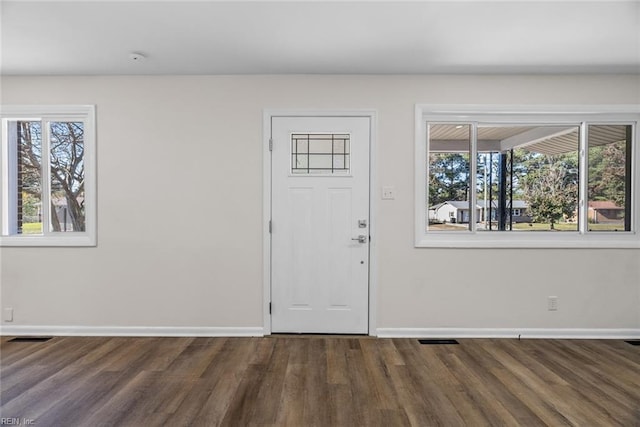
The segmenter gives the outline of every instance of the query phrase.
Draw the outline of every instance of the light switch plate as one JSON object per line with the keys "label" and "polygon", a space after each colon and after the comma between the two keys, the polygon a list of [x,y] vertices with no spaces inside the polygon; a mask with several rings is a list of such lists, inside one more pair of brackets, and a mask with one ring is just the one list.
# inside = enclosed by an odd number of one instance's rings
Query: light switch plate
{"label": "light switch plate", "polygon": [[382,199],[385,200],[391,200],[395,199],[395,187],[391,186],[383,186],[382,189]]}

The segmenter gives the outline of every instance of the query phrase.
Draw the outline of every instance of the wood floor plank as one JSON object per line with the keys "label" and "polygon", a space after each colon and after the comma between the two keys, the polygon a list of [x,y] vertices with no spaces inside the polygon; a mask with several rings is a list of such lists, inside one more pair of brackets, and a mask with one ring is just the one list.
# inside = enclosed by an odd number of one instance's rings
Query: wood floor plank
{"label": "wood floor plank", "polygon": [[327,352],[325,340],[320,338],[313,338],[309,344],[308,362],[306,368],[306,385],[304,405],[305,407],[305,425],[317,424],[323,426],[329,425],[330,421],[330,414],[328,413],[329,389],[327,370]]}
{"label": "wood floor plank", "polygon": [[166,368],[167,371],[180,375],[193,377],[194,379],[200,377],[208,367],[215,356],[221,349],[225,343],[225,339],[221,339],[211,342],[207,345],[200,344],[202,339],[198,338],[191,341],[189,345],[185,347],[182,351]]}
{"label": "wood floor plank", "polygon": [[264,361],[264,365],[260,365],[265,372],[261,381],[254,381],[255,385],[258,389],[253,412],[255,419],[251,421],[264,425],[276,425],[276,420],[280,409],[284,386],[285,377],[289,360],[288,348],[283,342],[276,340],[264,340],[271,345],[272,351],[268,360]]}
{"label": "wood floor plank", "polygon": [[635,363],[629,358],[621,357],[615,353],[610,351],[610,348],[607,344],[600,347],[597,352],[592,347],[580,342],[567,342],[564,346],[583,352],[590,357],[592,367],[601,369],[609,375],[621,382],[620,386],[629,390],[637,389],[637,385],[640,384],[640,363]]}
{"label": "wood floor plank", "polygon": [[180,405],[172,416],[172,420],[188,423],[194,422],[200,417],[205,417],[214,420],[218,426],[222,421],[248,366],[248,361],[253,355],[252,350],[257,345],[257,341],[244,338],[226,338],[224,344],[211,359],[209,364],[187,394]]}
{"label": "wood floor plank", "polygon": [[518,375],[523,375],[522,379],[532,390],[539,390],[543,389],[549,392],[554,401],[555,405],[566,418],[572,420],[575,424],[584,425],[588,422],[604,425],[608,424],[612,425],[615,421],[608,417],[592,405],[586,405],[579,415],[573,416],[569,414],[571,408],[583,403],[584,399],[580,392],[567,381],[555,373],[548,365],[547,359],[541,360],[532,356],[530,352],[524,351],[514,344],[516,340],[500,340],[492,343],[492,351],[502,350],[504,355],[501,360],[508,360],[521,364],[526,367],[518,371]]}
{"label": "wood floor plank", "polygon": [[[543,425],[542,421],[538,418],[515,396],[509,392],[489,370],[485,370],[480,366],[465,359],[465,354],[458,353],[446,355],[445,362],[450,370],[463,386],[463,395],[458,400],[466,399],[467,403],[483,414],[479,419],[479,423],[488,422],[491,426],[505,425],[503,426],[520,425],[534,426]],[[465,419],[470,419],[465,413]]]}
{"label": "wood floor plank", "polygon": [[[485,408],[489,408],[493,405],[479,405],[471,397],[470,391],[466,385],[467,378],[459,378],[452,372],[451,365],[447,363],[448,358],[455,357],[457,347],[453,346],[435,346],[430,348],[429,357],[425,358],[425,364],[426,368],[437,373],[437,383],[442,385],[442,389],[447,398],[452,404],[463,420],[474,420],[476,427],[496,425],[496,419],[492,421]],[[509,417],[505,412],[504,416]]]}
{"label": "wood floor plank", "polygon": [[285,377],[278,414],[276,421],[276,425],[289,426],[302,426],[305,415],[304,412],[304,396],[306,392],[305,375],[305,365],[301,363],[293,363],[289,362],[287,366]]}
{"label": "wood floor plank", "polygon": [[227,381],[229,385],[227,392],[219,392],[215,390],[212,394],[217,400],[222,396],[229,396],[228,404],[221,418],[216,415],[211,416],[211,411],[200,411],[198,418],[208,425],[217,425],[222,419],[221,425],[231,426],[240,425],[249,425],[253,423],[257,408],[256,402],[260,397],[261,385],[265,380],[268,371],[267,364],[274,349],[274,344],[265,340],[259,341],[251,340],[259,345],[252,350],[253,356],[249,358],[247,368],[242,372],[237,371],[235,385],[233,380]]}
{"label": "wood floor plank", "polygon": [[[36,343],[34,355],[30,355],[9,365],[7,369],[2,369],[3,373],[0,376],[2,384],[2,401],[4,405],[23,393],[28,392],[35,386],[55,375],[67,365],[76,363],[92,346],[81,339],[72,340],[63,338],[57,339],[48,346],[39,345],[44,343]],[[46,358],[41,356],[46,354]]]}
{"label": "wood floor plank", "polygon": [[[25,361],[30,357],[32,357],[32,361],[38,357],[37,352],[42,351],[49,351],[50,346],[56,342],[48,342],[45,346],[45,342],[39,343],[25,342],[21,343],[15,342],[10,342],[7,337],[0,342],[0,358],[5,366],[14,366],[16,361]],[[6,371],[1,374],[7,375]],[[33,345],[35,344],[43,344],[41,345]]]}
{"label": "wood floor plank", "polygon": [[63,398],[52,399],[51,396],[43,402],[34,403],[36,407],[46,403],[49,409],[36,419],[39,426],[84,426],[83,420],[102,408],[117,392],[120,388],[125,387],[131,378],[121,372],[114,372],[102,371],[92,378],[85,379],[78,383],[69,382],[77,387],[75,391]]}
{"label": "wood floor plank", "polygon": [[372,426],[379,425],[380,419],[380,409],[381,403],[374,392],[365,364],[365,362],[361,348],[355,349],[351,345],[347,354],[347,365],[349,370],[351,390],[351,406],[356,421],[356,425],[361,425]]}
{"label": "wood floor plank", "polygon": [[92,372],[88,372],[80,366],[72,365],[68,366],[39,382],[37,387],[31,387],[25,392],[3,402],[3,410],[11,413],[16,412],[25,407],[29,408],[28,418],[32,419],[36,419],[56,404],[56,400],[49,399],[50,396],[55,395],[59,399],[64,399],[76,390],[76,384],[83,381],[94,381],[98,373]]}
{"label": "wood floor plank", "polygon": [[454,424],[463,426],[464,422],[456,408],[447,395],[447,390],[449,377],[439,370],[440,367],[428,366],[428,359],[436,356],[432,353],[433,349],[422,346],[415,340],[395,340],[396,346],[407,362],[406,364],[412,377],[410,383],[413,387],[413,392],[419,396],[423,396],[423,401],[428,407],[430,412],[434,412],[439,425]]}
{"label": "wood floor plank", "polygon": [[358,425],[356,415],[352,408],[352,389],[349,384],[329,384],[329,393],[328,410],[330,418],[330,426],[354,426]]}
{"label": "wood floor plank", "polygon": [[404,360],[398,351],[392,339],[380,339],[376,341],[376,342],[379,349],[384,362],[387,366],[398,365],[403,365],[405,364]]}
{"label": "wood floor plank", "polygon": [[[579,375],[575,373],[573,364],[567,362],[567,358],[559,357],[551,345],[545,349],[543,360],[540,356],[540,351],[526,351],[518,353],[518,359],[530,366],[535,367],[538,373],[542,370],[554,373],[555,377],[543,376],[549,384],[552,380],[557,384],[561,383],[564,387],[571,388],[574,402],[578,400],[590,408],[586,415],[592,417],[592,420],[611,425],[628,425],[624,419],[626,413],[633,408],[629,406],[625,408],[623,401],[627,398],[620,393],[618,389],[600,381],[588,370],[581,371]],[[514,346],[516,342],[509,340],[499,343],[504,346]],[[591,387],[594,382],[598,383],[598,388]]]}
{"label": "wood floor plank", "polygon": [[[214,412],[220,420],[224,417],[225,410],[228,404],[228,394],[224,393],[225,388],[232,388],[235,384],[234,380],[235,376],[233,373],[225,376],[221,372],[220,377],[216,378],[215,382],[210,378],[199,378],[188,383],[183,391],[183,395],[177,408],[166,416],[164,421],[164,425],[176,425],[185,426],[194,425],[199,422],[198,415],[203,411]],[[223,392],[219,400],[214,393],[214,390]],[[212,401],[216,403],[210,407]]]}
{"label": "wood floor plank", "polygon": [[[565,419],[572,425],[588,425],[590,421],[587,415],[583,411],[577,412],[571,410],[571,403],[569,399],[573,400],[574,397],[569,389],[555,384],[547,384],[537,373],[532,371],[530,366],[524,364],[516,359],[509,353],[495,347],[499,344],[495,341],[482,346],[485,351],[506,367],[508,371],[530,391],[530,395],[540,396],[547,395],[548,397],[545,401],[545,412],[551,411]],[[542,410],[541,406],[537,407]]]}
{"label": "wood floor plank", "polygon": [[[225,381],[220,381],[218,384],[224,387],[215,389],[211,397],[215,399],[216,405],[209,404],[204,406],[202,411],[200,411],[197,418],[208,425],[216,425],[220,424],[225,426],[244,425],[248,425],[253,418],[255,413],[255,403],[259,392],[259,388],[255,383],[261,383],[265,374],[264,366],[260,365],[250,365],[247,369],[243,378],[240,382],[237,376],[233,376]],[[219,405],[223,410],[219,415],[214,411],[208,409]],[[219,404],[225,401],[228,403],[221,405]]]}
{"label": "wood floor plank", "polygon": [[413,383],[414,378],[411,374],[410,370],[407,366],[401,365],[395,365],[390,368],[390,373],[395,389],[398,393],[398,399],[402,402],[411,426],[432,426],[443,425],[438,414],[438,409],[431,402],[425,401],[416,389]]}
{"label": "wood floor plank", "polygon": [[517,422],[516,425],[566,426],[571,424],[568,420],[551,408],[545,396],[534,393],[511,371],[483,349],[482,344],[486,340],[473,340],[461,348],[463,351],[459,354],[464,361],[466,366],[470,367],[469,375],[476,375],[485,382],[490,394],[494,394],[496,405],[492,407],[499,419],[507,419],[502,410],[506,409]]}
{"label": "wood floor plank", "polygon": [[58,337],[42,343],[12,343],[7,336],[0,340],[0,411],[3,417],[31,418],[37,426],[362,426],[563,426],[640,426],[640,348],[620,341],[576,340],[527,340],[463,339],[458,346],[422,346],[414,339],[380,339],[361,337],[276,335],[263,338],[134,338]]}
{"label": "wood floor plank", "polygon": [[343,339],[329,338],[327,340],[327,379],[329,384],[348,384],[348,380],[349,376],[346,357],[347,342]]}
{"label": "wood floor plank", "polygon": [[388,369],[384,362],[380,349],[376,342],[370,340],[362,342],[362,350],[364,361],[364,365],[366,369],[366,375],[373,388],[372,392],[375,397],[375,404],[382,410],[396,411],[401,407],[401,403],[397,399],[397,394],[395,390],[392,386],[390,374]]}
{"label": "wood floor plank", "polygon": [[153,373],[150,371],[140,371],[116,391],[117,392],[98,409],[82,421],[82,425],[99,425],[103,420],[107,420],[115,425],[123,424],[128,420],[132,421],[139,418],[138,412],[144,412],[149,405],[153,405],[155,396],[149,386]]}

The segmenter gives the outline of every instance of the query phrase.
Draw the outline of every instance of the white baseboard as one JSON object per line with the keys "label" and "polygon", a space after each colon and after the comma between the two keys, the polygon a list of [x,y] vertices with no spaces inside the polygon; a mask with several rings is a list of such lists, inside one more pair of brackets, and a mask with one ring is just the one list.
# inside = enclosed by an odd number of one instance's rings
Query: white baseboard
{"label": "white baseboard", "polygon": [[524,328],[520,329],[510,328],[377,328],[377,337],[382,338],[513,338],[564,339],[640,339],[640,329],[599,329],[565,328],[558,329],[548,328]]}
{"label": "white baseboard", "polygon": [[137,337],[259,337],[264,336],[264,329],[260,327],[134,327],[70,326],[44,326],[22,325],[12,325],[2,324],[0,328],[0,336],[92,336]]}
{"label": "white baseboard", "polygon": [[[545,328],[524,328],[520,329],[510,328],[378,328],[375,335],[379,338],[521,338],[529,339],[533,338],[544,339],[640,339],[640,329],[590,329],[568,328],[559,329]],[[144,337],[261,337],[265,335],[264,328],[260,327],[124,327],[50,326],[12,325],[2,324],[0,328],[0,336],[85,336]]]}

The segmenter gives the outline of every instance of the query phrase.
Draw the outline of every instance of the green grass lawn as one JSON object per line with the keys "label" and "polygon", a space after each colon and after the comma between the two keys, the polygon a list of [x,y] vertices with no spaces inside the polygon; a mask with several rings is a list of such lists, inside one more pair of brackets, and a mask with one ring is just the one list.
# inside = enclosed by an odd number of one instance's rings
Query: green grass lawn
{"label": "green grass lawn", "polygon": [[624,224],[590,224],[592,223],[588,224],[588,230],[591,231],[625,231],[625,227]]}
{"label": "green grass lawn", "polygon": [[[513,230],[529,231],[549,231],[551,226],[547,223],[519,223],[513,225]],[[588,231],[624,231],[624,224],[588,224]],[[578,227],[576,223],[556,223],[553,228],[558,231],[577,231]]]}
{"label": "green grass lawn", "polygon": [[468,231],[468,224],[455,224],[441,223],[443,224],[436,223],[432,223],[431,225],[430,223],[428,229],[432,231]]}
{"label": "green grass lawn", "polygon": [[22,228],[22,233],[25,234],[42,234],[42,223],[23,223]]}
{"label": "green grass lawn", "polygon": [[[513,230],[528,231],[551,231],[550,224],[548,223],[517,223],[513,225]],[[578,227],[577,223],[554,223],[554,230],[559,231],[577,231]]]}

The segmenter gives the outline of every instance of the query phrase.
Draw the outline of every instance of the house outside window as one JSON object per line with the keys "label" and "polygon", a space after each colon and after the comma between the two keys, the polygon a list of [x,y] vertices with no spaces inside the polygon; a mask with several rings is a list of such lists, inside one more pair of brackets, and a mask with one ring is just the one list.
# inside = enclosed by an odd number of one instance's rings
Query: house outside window
{"label": "house outside window", "polygon": [[[533,108],[506,106],[418,106],[416,110],[416,246],[507,247],[577,247],[590,246],[613,247],[640,247],[636,219],[638,210],[638,158],[637,125],[640,116],[638,106],[563,107]],[[465,221],[455,227],[441,221],[437,213],[439,206],[455,206]]]}
{"label": "house outside window", "polygon": [[93,106],[1,106],[2,130],[0,173],[2,180],[0,191],[2,226],[0,241],[1,246],[94,246],[96,241],[95,136],[95,111]]}

